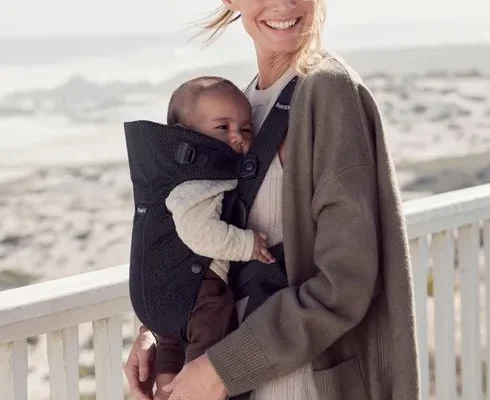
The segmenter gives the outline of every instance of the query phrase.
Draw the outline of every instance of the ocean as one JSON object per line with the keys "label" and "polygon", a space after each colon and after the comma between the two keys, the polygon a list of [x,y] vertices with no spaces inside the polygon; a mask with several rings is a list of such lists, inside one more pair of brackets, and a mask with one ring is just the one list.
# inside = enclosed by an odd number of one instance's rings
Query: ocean
{"label": "ocean", "polygon": [[[59,36],[33,37],[0,37],[0,163],[11,164],[59,161],[89,161],[94,158],[111,160],[125,157],[121,137],[122,122],[133,119],[151,119],[164,121],[169,93],[183,80],[202,73],[216,73],[232,78],[237,84],[244,85],[255,73],[254,50],[250,41],[239,28],[229,31],[213,45],[203,48],[203,40],[189,41],[190,32],[182,31],[168,34]],[[326,46],[341,53],[363,52],[365,61],[369,61],[371,51],[410,49],[429,46],[435,48],[448,45],[490,44],[490,24],[484,22],[478,23],[441,23],[346,25],[328,24],[324,36]],[[383,66],[382,57],[378,55],[373,64]]]}

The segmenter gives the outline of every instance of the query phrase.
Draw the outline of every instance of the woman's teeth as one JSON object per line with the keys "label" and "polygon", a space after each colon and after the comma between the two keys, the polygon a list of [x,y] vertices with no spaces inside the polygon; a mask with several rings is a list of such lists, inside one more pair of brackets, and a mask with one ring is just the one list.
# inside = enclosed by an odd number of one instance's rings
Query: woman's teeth
{"label": "woman's teeth", "polygon": [[266,25],[267,25],[273,29],[282,30],[288,29],[294,26],[298,21],[298,19],[292,19],[294,20],[286,21],[265,21]]}

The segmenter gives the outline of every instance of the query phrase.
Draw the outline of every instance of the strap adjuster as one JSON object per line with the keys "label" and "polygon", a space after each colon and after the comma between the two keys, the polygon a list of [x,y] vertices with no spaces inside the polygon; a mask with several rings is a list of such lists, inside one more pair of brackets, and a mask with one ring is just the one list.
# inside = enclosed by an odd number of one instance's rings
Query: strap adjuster
{"label": "strap adjuster", "polygon": [[242,157],[240,164],[240,177],[245,178],[250,178],[255,176],[257,171],[257,160],[256,156],[251,155],[247,155]]}
{"label": "strap adjuster", "polygon": [[196,150],[192,146],[185,142],[181,142],[178,148],[177,149],[175,156],[176,161],[182,164],[189,164],[193,162],[195,158],[196,154]]}

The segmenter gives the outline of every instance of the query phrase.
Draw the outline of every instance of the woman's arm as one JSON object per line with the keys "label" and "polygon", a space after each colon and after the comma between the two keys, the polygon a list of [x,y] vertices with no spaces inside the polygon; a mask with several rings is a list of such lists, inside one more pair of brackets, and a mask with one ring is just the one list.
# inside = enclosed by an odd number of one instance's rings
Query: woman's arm
{"label": "woman's arm", "polygon": [[375,175],[372,166],[360,166],[346,171],[332,179],[322,183],[315,193],[315,202],[312,207],[317,221],[317,227],[314,251],[314,259],[319,271],[317,275],[297,287],[289,287],[276,293],[244,321],[242,326],[208,351],[209,358],[232,396],[257,387],[262,383],[286,374],[317,357],[334,342],[360,322],[364,316],[371,302],[378,273],[377,206]]}

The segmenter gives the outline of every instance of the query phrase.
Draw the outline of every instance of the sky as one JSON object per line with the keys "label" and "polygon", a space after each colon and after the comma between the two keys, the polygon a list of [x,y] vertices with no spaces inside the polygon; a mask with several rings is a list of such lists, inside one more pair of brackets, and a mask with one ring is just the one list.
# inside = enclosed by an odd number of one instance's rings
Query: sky
{"label": "sky", "polygon": [[[1,9],[0,16],[0,36],[28,36],[80,34],[170,32],[183,27],[186,22],[192,21],[204,16],[220,4],[220,0],[0,0]],[[369,24],[381,22],[397,23],[410,22],[467,22],[487,20],[490,25],[490,0],[328,0],[329,22],[341,25],[364,23]]]}

